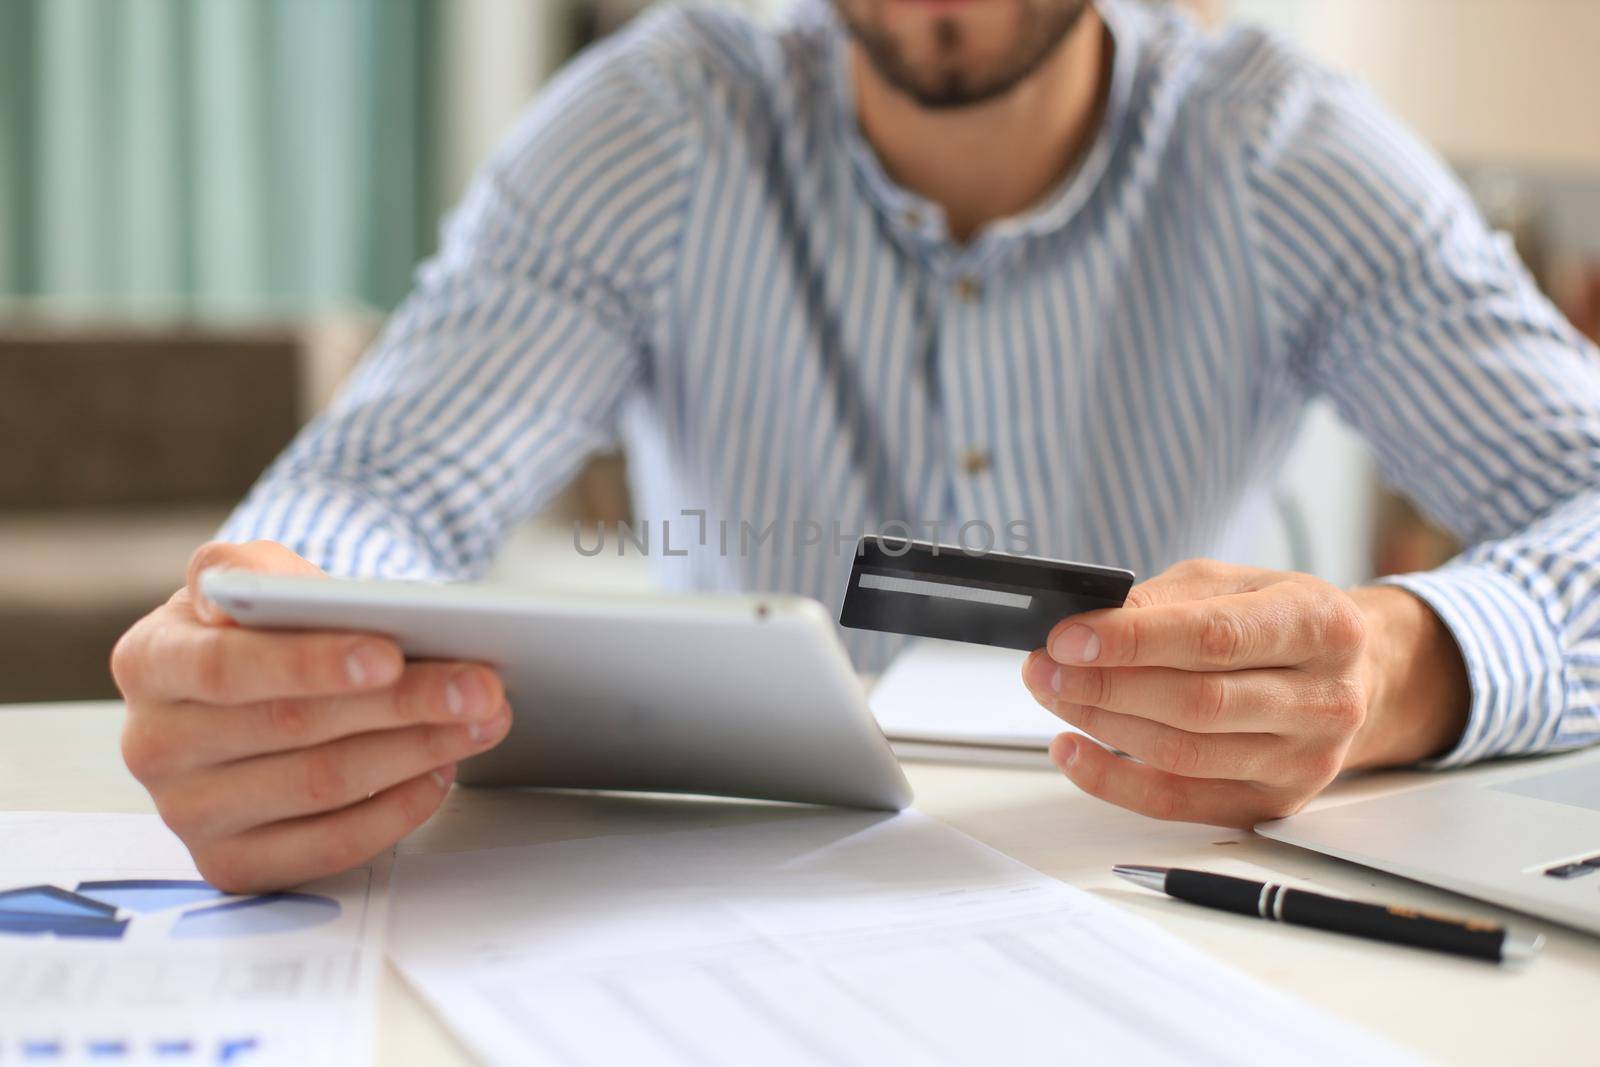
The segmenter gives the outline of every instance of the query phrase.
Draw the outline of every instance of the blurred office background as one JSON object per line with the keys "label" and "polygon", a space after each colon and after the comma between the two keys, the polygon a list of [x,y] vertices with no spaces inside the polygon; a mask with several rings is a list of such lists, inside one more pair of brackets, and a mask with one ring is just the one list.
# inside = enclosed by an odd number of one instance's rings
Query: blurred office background
{"label": "blurred office background", "polygon": [[[0,511],[0,701],[109,695],[105,659],[115,635],[179,584],[183,563],[297,426],[325,401],[405,290],[414,264],[433,249],[438,219],[540,84],[577,49],[633,17],[646,0],[0,0]],[[1600,333],[1600,140],[1591,109],[1600,95],[1600,4],[1592,0],[1174,0],[1210,21],[1245,18],[1265,23],[1365,80],[1457,166],[1494,222],[1513,233],[1537,276],[1583,330]],[[1316,411],[1287,469],[1273,522],[1259,532],[1258,559],[1353,583],[1380,572],[1433,565],[1454,547],[1376,484],[1364,449],[1325,412]],[[605,457],[508,549],[495,577],[528,584],[638,585],[646,581],[642,560],[583,559],[570,550],[572,519],[625,515],[619,457]],[[789,0],[740,0],[765,18],[778,15]]]}

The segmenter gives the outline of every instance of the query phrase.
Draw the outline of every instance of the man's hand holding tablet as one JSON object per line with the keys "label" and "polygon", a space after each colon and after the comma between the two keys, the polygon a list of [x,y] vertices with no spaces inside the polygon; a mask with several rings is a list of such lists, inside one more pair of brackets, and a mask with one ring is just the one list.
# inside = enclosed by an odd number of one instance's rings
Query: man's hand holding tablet
{"label": "man's hand holding tablet", "polygon": [[202,875],[221,889],[238,892],[277,888],[346,869],[384,851],[432,815],[453,781],[456,761],[492,748],[507,735],[512,718],[498,674],[483,665],[459,662],[406,662],[396,644],[386,637],[353,633],[281,633],[240,628],[198,594],[199,575],[214,566],[301,577],[322,572],[279,544],[257,542],[241,545],[214,543],[198,549],[190,563],[186,587],[132,628],[115,647],[111,669],[129,707],[122,747],[129,769],[150,792],[163,819],[188,846]]}

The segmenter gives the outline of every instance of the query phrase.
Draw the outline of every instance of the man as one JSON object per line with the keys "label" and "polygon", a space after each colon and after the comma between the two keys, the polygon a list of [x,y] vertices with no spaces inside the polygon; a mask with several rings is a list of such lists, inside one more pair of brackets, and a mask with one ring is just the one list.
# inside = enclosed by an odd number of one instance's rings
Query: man
{"label": "man", "polygon": [[[1126,608],[1063,621],[1025,667],[1025,682],[1046,707],[1137,761],[1065,735],[1051,749],[1065,775],[1087,792],[1152,816],[1237,825],[1294,811],[1343,768],[1479,758],[1579,745],[1600,736],[1590,675],[1600,650],[1600,364],[1480,222],[1445,169],[1361,93],[1276,41],[1246,30],[1210,37],[1176,14],[1117,0],[833,0],[770,32],[729,14],[664,12],[575,63],[539,101],[480,176],[385,337],[341,397],[270,470],[222,535],[194,557],[188,587],[126,635],[113,660],[130,707],[124,755],[209,879],[233,890],[281,885],[340,869],[384,848],[430,816],[460,760],[499,741],[512,713],[492,672],[466,664],[410,664],[381,637],[254,634],[232,627],[193,592],[204,567],[453,578],[479,572],[509,527],[540,505],[592,451],[625,433],[643,516],[704,510],[706,522],[874,530],[888,523],[1025,525],[1032,552],[1130,566],[1147,575]],[[1205,562],[1276,469],[1305,401],[1326,394],[1375,447],[1384,475],[1474,547],[1444,569],[1346,593],[1310,577]],[[672,578],[683,586],[798,590],[835,603],[850,561],[828,538],[814,546],[695,547]],[[893,646],[848,633],[859,665],[879,665]]]}

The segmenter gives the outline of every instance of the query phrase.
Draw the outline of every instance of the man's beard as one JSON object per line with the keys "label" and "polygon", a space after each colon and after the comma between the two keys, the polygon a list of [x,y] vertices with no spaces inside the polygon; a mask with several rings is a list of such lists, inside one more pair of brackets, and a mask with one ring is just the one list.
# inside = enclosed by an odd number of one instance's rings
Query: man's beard
{"label": "man's beard", "polygon": [[874,68],[885,81],[926,108],[947,109],[973,106],[1004,95],[1039,69],[1081,19],[1091,0],[1028,0],[1013,44],[1002,57],[982,71],[967,70],[961,61],[964,29],[958,16],[935,20],[932,29],[937,60],[929,70],[919,70],[906,60],[899,38],[866,20],[849,0],[834,1],[852,37],[859,43]]}

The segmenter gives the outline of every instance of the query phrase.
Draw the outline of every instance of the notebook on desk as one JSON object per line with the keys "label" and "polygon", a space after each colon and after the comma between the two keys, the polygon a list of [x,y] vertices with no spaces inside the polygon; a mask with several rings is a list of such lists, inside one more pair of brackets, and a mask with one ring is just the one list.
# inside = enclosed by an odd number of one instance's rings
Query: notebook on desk
{"label": "notebook on desk", "polygon": [[918,640],[892,662],[871,690],[869,703],[893,749],[900,758],[1042,767],[1051,767],[1047,751],[1051,739],[1062,732],[1077,732],[1037,703],[1020,680],[1026,652],[935,640]]}

